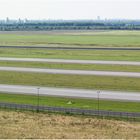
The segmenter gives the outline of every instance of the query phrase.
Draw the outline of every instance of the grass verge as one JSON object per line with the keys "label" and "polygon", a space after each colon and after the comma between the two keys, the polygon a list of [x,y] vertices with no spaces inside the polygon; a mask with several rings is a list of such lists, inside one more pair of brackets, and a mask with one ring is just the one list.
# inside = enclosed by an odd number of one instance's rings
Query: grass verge
{"label": "grass verge", "polygon": [[77,45],[81,46],[85,45],[90,46],[95,46],[114,47],[139,47],[140,45],[140,34],[138,31],[137,33],[135,32],[131,34],[126,31],[126,33],[121,34],[120,32],[120,35],[118,30],[118,33],[115,33],[115,32],[111,34],[106,32],[106,34],[105,34],[101,32],[97,34],[91,35],[82,34],[84,35],[77,34],[76,36],[73,32],[73,34],[51,34],[27,34],[29,35],[21,34],[0,34],[0,45],[46,45],[50,44],[69,45]]}
{"label": "grass verge", "polygon": [[36,62],[18,62],[4,61],[0,61],[0,66],[15,67],[27,67],[31,68],[29,67],[36,68],[42,68],[59,69],[65,69],[84,70],[88,70],[105,71],[118,71],[135,72],[140,72],[140,66],[123,65],[111,65],[89,64],[73,64],[57,63],[52,63]]}
{"label": "grass verge", "polygon": [[0,57],[9,57],[26,58],[46,58],[63,59],[71,59],[88,60],[103,60],[126,61],[140,61],[140,51],[122,51],[100,50],[79,50],[56,50],[38,49],[20,49],[0,48]]}
{"label": "grass verge", "polygon": [[[83,99],[75,98],[77,99],[72,98],[56,97],[44,96],[40,96],[39,99],[39,105],[55,106],[60,107],[80,108],[85,109],[93,109],[98,110],[98,100],[92,99]],[[133,112],[140,112],[140,103],[136,102],[129,102],[113,101],[103,100],[99,100],[99,109],[102,110],[116,111]],[[38,98],[37,96],[29,95],[22,95],[14,94],[0,93],[0,102],[16,103],[21,104],[26,104],[37,105],[38,103]]]}
{"label": "grass verge", "polygon": [[74,75],[52,74],[34,73],[16,72],[1,71],[0,74],[0,84],[23,85],[32,85],[39,86],[58,87],[64,87],[75,88],[88,89],[107,90],[111,90],[130,91],[140,91],[140,78],[136,78],[118,77],[100,76],[90,76]]}

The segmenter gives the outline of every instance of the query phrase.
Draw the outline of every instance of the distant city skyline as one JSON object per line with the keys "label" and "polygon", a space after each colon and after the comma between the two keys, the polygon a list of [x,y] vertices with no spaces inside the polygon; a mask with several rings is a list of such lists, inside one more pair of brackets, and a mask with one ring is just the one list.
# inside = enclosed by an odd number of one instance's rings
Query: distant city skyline
{"label": "distant city skyline", "polygon": [[54,20],[58,19],[67,20],[92,19],[140,19],[140,0],[10,0],[0,0],[0,19],[1,19],[5,20],[8,16],[9,19],[21,19],[44,20],[50,19]]}
{"label": "distant city skyline", "polygon": [[94,21],[107,21],[105,20],[109,21],[109,20],[113,21],[114,19],[114,21],[125,20],[123,21],[127,20],[125,21],[130,20],[130,21],[133,20],[131,21],[135,20],[138,21],[136,20],[140,21],[140,19],[133,19],[119,18],[109,18],[111,19],[107,18],[102,18],[99,16],[98,16],[94,19],[44,19],[46,18],[40,19],[32,19],[28,18],[30,19],[26,18],[16,18],[18,19],[14,18],[15,19],[8,17],[7,17],[4,19],[0,19],[0,21],[77,21],[75,20],[80,21],[80,20],[83,21],[81,20],[86,21],[91,21],[89,20]]}

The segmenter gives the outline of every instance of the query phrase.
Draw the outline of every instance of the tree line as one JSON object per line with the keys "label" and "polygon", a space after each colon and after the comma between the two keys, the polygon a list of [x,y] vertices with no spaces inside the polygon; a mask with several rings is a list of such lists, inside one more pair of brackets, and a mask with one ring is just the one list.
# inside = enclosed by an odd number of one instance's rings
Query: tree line
{"label": "tree line", "polygon": [[19,23],[0,23],[0,31],[31,31],[52,30],[140,30],[140,22],[116,22],[112,21],[108,22],[101,21],[103,22],[84,21],[80,22],[75,21],[67,22],[58,22],[54,21],[56,22],[37,22]]}

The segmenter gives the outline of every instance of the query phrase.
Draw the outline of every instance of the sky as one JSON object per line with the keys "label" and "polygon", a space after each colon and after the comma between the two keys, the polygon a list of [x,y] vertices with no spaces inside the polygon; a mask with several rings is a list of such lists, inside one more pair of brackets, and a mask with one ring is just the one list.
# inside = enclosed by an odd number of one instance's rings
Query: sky
{"label": "sky", "polygon": [[100,16],[101,19],[140,19],[140,0],[0,0],[0,19],[6,19],[7,16],[11,19],[19,19],[17,18],[26,19],[24,18],[31,19],[62,19],[66,20],[71,19],[97,19],[97,16]]}

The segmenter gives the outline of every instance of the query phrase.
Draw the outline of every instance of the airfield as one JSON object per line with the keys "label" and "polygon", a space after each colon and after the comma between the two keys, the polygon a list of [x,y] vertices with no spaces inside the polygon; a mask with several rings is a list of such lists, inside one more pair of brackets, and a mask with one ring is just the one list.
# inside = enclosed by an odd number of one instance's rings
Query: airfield
{"label": "airfield", "polygon": [[123,30],[93,31],[85,31],[81,30],[73,31],[60,31],[10,31],[0,32],[0,115],[1,124],[0,127],[0,138],[7,138],[70,138],[125,138],[127,139],[140,137],[139,133],[140,129],[139,125],[140,107],[140,31],[127,31]]}
{"label": "airfield", "polygon": [[[13,97],[18,94],[21,96],[26,96],[30,97],[31,93],[28,89],[33,87],[33,95],[36,99],[37,88],[40,87],[40,96],[52,96],[52,102],[54,96],[59,99],[61,98],[65,98],[70,101],[77,97],[83,101],[93,100],[94,103],[99,97],[101,102],[106,102],[105,105],[116,103],[123,103],[122,109],[127,112],[130,108],[126,108],[125,104],[129,104],[137,105],[130,110],[135,112],[135,108],[140,107],[140,42],[140,31],[111,31],[81,32],[77,31],[73,32],[65,31],[53,31],[51,32],[0,32],[0,82],[1,86],[0,91],[3,96],[8,96],[2,102],[9,102],[18,103],[21,101],[10,101],[8,97],[13,94]],[[111,111],[117,110],[119,111],[120,107],[113,107]],[[89,105],[89,107],[95,109],[98,105]],[[66,107],[73,107],[72,104]],[[19,85],[24,88],[19,89]],[[84,108],[86,104],[80,107]],[[100,91],[100,95],[98,95],[98,91]],[[57,103],[57,107],[61,104]],[[104,107],[100,109],[106,110]],[[55,101],[53,106],[56,106]]]}

